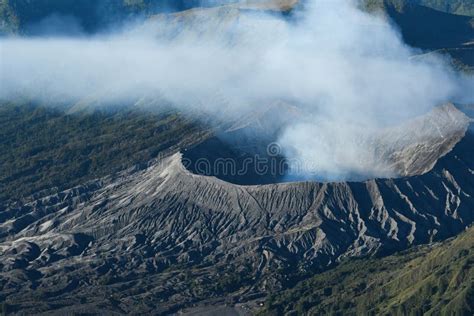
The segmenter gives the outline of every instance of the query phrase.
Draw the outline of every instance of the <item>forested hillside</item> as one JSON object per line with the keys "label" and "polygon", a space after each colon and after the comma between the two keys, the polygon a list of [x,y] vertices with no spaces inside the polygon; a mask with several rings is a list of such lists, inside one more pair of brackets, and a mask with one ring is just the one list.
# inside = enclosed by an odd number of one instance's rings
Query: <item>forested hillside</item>
{"label": "forested hillside", "polygon": [[415,0],[413,1],[421,5],[445,12],[459,15],[474,16],[474,2],[469,0]]}
{"label": "forested hillside", "polygon": [[470,16],[474,16],[474,2],[470,0],[362,0],[370,7],[383,7],[392,6],[396,8],[401,11],[405,8],[410,5],[417,5],[422,6],[433,9],[443,12],[452,14]]}
{"label": "forested hillside", "polygon": [[28,34],[34,32],[35,26],[43,20],[47,18],[58,16],[69,17],[81,27],[86,32],[94,32],[103,27],[134,16],[151,14],[159,12],[181,10],[193,7],[197,5],[198,1],[194,0],[185,1],[161,0],[49,0],[0,0],[0,16],[1,20],[0,29],[0,33],[12,33]]}
{"label": "forested hillside", "polygon": [[145,113],[136,109],[107,111],[84,112],[69,114],[64,110],[30,104],[5,104],[0,104],[0,188],[0,201],[10,199],[16,200],[41,190],[53,188],[62,189],[148,161],[164,150],[176,144],[194,133],[199,133],[198,125],[185,119],[178,114],[170,111],[158,114]]}
{"label": "forested hillside", "polygon": [[441,315],[472,315],[474,311],[474,228],[471,228],[458,237],[438,245],[421,247],[384,258],[374,258],[350,260],[334,269],[316,276],[299,284],[294,288],[272,296],[267,300],[265,310],[261,313],[271,315],[292,313],[318,315]]}

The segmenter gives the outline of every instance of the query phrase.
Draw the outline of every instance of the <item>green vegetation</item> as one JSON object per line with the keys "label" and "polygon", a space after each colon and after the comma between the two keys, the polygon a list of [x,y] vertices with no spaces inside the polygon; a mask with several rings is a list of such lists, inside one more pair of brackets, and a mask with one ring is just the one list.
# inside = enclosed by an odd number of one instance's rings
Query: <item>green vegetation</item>
{"label": "green vegetation", "polygon": [[364,4],[370,9],[391,7],[395,8],[399,11],[403,11],[407,6],[412,5],[410,6],[416,5],[421,6],[443,12],[452,14],[470,16],[474,16],[474,2],[470,0],[364,0]]}
{"label": "green vegetation", "polygon": [[19,22],[15,12],[12,7],[11,8],[9,1],[11,0],[0,0],[0,34],[5,33],[14,33],[18,32],[19,28]]}
{"label": "green vegetation", "polygon": [[55,187],[63,189],[127,168],[140,163],[145,163],[156,156],[162,151],[180,142],[188,136],[199,133],[199,126],[170,111],[154,115],[137,110],[96,111],[88,113],[67,114],[63,109],[30,105],[0,104],[0,177],[0,200],[19,199],[41,190]]}
{"label": "green vegetation", "polygon": [[474,308],[474,226],[456,238],[438,245],[422,247],[384,258],[351,259],[331,270],[313,277],[300,283],[293,288],[269,297],[261,314],[273,315],[277,314],[348,315],[473,315]]}
{"label": "green vegetation", "polygon": [[94,0],[83,0],[79,1],[69,0],[54,1],[48,0],[0,0],[0,13],[5,17],[0,28],[0,32],[5,33],[23,33],[28,26],[39,22],[43,19],[54,14],[61,15],[73,16],[81,21],[83,26],[87,29],[93,27],[94,21],[97,17],[95,7],[96,5]]}
{"label": "green vegetation", "polygon": [[427,7],[435,9],[441,11],[453,14],[470,16],[474,16],[474,1],[470,0],[415,0],[414,2]]}
{"label": "green vegetation", "polygon": [[6,304],[7,303],[3,302],[1,303],[0,304],[0,315],[3,316],[6,314],[6,309],[7,311]]}
{"label": "green vegetation", "polygon": [[19,33],[30,33],[32,26],[53,15],[73,17],[86,32],[93,32],[103,27],[119,21],[142,14],[152,14],[158,12],[180,10],[198,5],[199,1],[192,0],[188,1],[164,0],[58,0],[0,0],[0,34]]}

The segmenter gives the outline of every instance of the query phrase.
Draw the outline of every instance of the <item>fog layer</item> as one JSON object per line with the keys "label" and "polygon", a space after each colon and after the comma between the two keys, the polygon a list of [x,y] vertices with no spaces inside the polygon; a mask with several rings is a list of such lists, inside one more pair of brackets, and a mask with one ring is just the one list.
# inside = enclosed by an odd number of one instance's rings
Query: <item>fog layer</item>
{"label": "fog layer", "polygon": [[426,61],[411,57],[417,52],[406,46],[395,28],[382,18],[366,14],[358,9],[355,2],[342,0],[313,0],[291,19],[250,10],[240,11],[234,8],[198,10],[184,14],[156,17],[144,23],[136,23],[117,34],[67,37],[1,38],[0,98],[9,99],[25,96],[47,102],[57,99],[68,103],[92,97],[113,104],[126,103],[146,96],[166,100],[184,112],[191,109],[227,118],[237,118],[276,100],[285,100],[301,108],[303,114],[278,131],[283,153],[290,158],[304,160],[304,172],[319,175],[327,179],[341,179],[353,173],[387,177],[393,171],[367,152],[365,139],[373,130],[408,119],[459,96],[472,86],[472,81],[461,81],[445,65],[441,59]]}

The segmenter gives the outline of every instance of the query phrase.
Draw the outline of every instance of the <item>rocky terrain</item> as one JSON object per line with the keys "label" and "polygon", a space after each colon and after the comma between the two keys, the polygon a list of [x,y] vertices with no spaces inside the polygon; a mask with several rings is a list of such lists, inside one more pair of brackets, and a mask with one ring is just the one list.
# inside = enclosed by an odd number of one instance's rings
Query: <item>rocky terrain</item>
{"label": "rocky terrain", "polygon": [[[187,169],[197,174],[213,176],[232,183],[247,185],[310,180],[317,181],[325,180],[316,173],[308,175],[300,170],[292,170],[288,160],[284,157],[278,144],[278,133],[294,119],[298,119],[307,115],[304,110],[286,103],[278,102],[268,107],[265,111],[250,114],[251,118],[245,117],[245,124],[235,123],[214,136],[196,145],[186,149],[183,153],[183,162]],[[358,146],[365,148],[363,157],[359,157],[359,161],[363,159],[370,161],[372,172],[348,175],[345,180],[359,181],[377,177],[395,177],[421,175],[432,169],[438,159],[446,154],[464,135],[464,129],[459,127],[467,121],[465,115],[455,109],[453,105],[449,104],[437,108],[424,116],[397,125],[384,128],[371,128],[358,134]]]}
{"label": "rocky terrain", "polygon": [[324,183],[308,182],[247,186],[235,185],[215,178],[192,174],[181,163],[181,154],[176,152],[157,160],[144,169],[136,168],[21,205],[5,205],[0,213],[1,296],[8,311],[13,313],[68,312],[166,313],[199,302],[222,298],[233,301],[251,299],[281,288],[308,274],[327,269],[343,258],[371,254],[388,254],[414,245],[445,239],[462,231],[474,221],[474,169],[471,152],[474,139],[470,132],[465,135],[470,120],[451,104],[437,109],[416,121],[421,128],[429,126],[438,128],[439,135],[424,144],[412,144],[396,155],[400,162],[414,162],[409,175],[396,179],[378,179],[361,182]]}
{"label": "rocky terrain", "polygon": [[[161,100],[140,99],[131,110],[109,116],[99,97],[84,99],[68,107],[66,114],[32,106],[28,108],[2,103],[2,142],[4,170],[0,182],[0,244],[0,314],[169,314],[184,311],[208,311],[218,305],[217,313],[247,313],[242,304],[236,309],[224,306],[245,302],[263,302],[269,293],[282,293],[270,299],[264,312],[298,312],[300,301],[292,296],[288,303],[285,290],[312,276],[309,288],[302,284],[294,290],[304,308],[317,313],[329,313],[340,297],[320,285],[319,273],[340,266],[328,279],[360,266],[343,265],[349,260],[364,257],[369,268],[360,273],[364,279],[380,262],[392,269],[400,262],[410,265],[425,264],[405,278],[397,278],[399,284],[430,274],[432,265],[421,260],[433,243],[458,235],[474,222],[474,177],[472,107],[441,106],[411,121],[378,130],[362,144],[373,159],[374,169],[388,167],[385,179],[355,175],[349,182],[330,182],[288,174],[285,168],[276,173],[257,173],[254,164],[242,175],[198,170],[193,163],[203,158],[213,164],[220,158],[230,158],[238,166],[242,166],[244,159],[256,155],[281,161],[284,157],[268,150],[279,131],[292,116],[305,115],[294,105],[279,101],[258,113],[252,112],[238,121],[222,122],[201,113],[197,122],[174,110],[154,116],[145,111],[133,116],[137,109],[157,108]],[[419,53],[446,50],[463,69],[472,69],[473,22],[471,17],[448,14],[473,12],[462,0],[450,7],[428,0],[409,4],[405,1],[368,0],[370,9],[382,8],[399,27],[408,44],[424,49]],[[197,42],[204,36],[221,36],[220,31],[235,23],[246,25],[251,40],[261,41],[248,17],[262,9],[291,17],[291,9],[302,2],[289,0],[268,2],[252,1],[245,4],[191,10],[163,15],[153,5],[153,0],[117,2],[121,18],[144,13],[150,23],[166,19],[169,29],[153,29],[154,32],[167,32],[176,38],[195,32]],[[25,0],[0,1],[0,33],[29,33],[30,27],[62,6],[53,1],[51,7],[31,8]],[[85,6],[74,7],[83,29],[90,33],[98,32],[108,22],[89,16],[88,0]],[[385,292],[375,287],[375,301],[370,292],[364,294],[367,302],[384,303],[380,311],[393,312],[388,303],[407,302],[406,297],[393,289],[393,301],[385,300]],[[378,261],[381,257],[424,244],[417,261],[412,256]],[[311,282],[317,285],[316,292],[325,296],[325,302],[319,311],[305,295],[311,292]],[[443,258],[459,255],[473,239],[462,237],[460,252],[442,252]],[[453,284],[464,284],[464,275],[452,273]],[[358,295],[361,291],[358,279],[349,284]],[[214,31],[209,33],[200,28],[203,20]],[[394,278],[382,279],[376,274],[376,286]],[[350,305],[351,295],[340,301]],[[201,105],[198,101],[193,110],[198,112]],[[448,271],[452,265],[444,264],[444,271]],[[436,293],[430,282],[429,293]],[[13,117],[13,126],[5,128]],[[428,7],[446,10],[442,13]]]}
{"label": "rocky terrain", "polygon": [[[349,314],[406,315],[409,311],[425,315],[471,315],[474,311],[474,226],[448,241],[418,247],[384,258],[370,258],[347,260],[336,268],[320,274],[300,283],[290,290],[270,296],[263,309],[259,308],[260,315],[290,314],[294,313],[315,315],[328,314]],[[249,309],[252,305],[244,304]]]}

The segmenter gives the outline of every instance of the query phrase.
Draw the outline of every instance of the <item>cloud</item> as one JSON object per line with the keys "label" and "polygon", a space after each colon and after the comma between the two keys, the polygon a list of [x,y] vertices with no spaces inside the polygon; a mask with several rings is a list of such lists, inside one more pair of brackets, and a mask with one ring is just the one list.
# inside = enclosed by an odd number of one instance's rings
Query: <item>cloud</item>
{"label": "cloud", "polygon": [[[305,115],[291,122],[279,132],[284,153],[291,158],[303,158],[314,163],[307,171],[323,175],[328,179],[341,178],[348,174],[386,175],[388,168],[374,167],[360,141],[374,129],[411,118],[455,97],[459,92],[459,79],[447,68],[441,59],[426,61],[411,58],[415,51],[404,44],[398,32],[386,21],[358,10],[353,1],[336,1],[314,0],[292,19],[250,10],[241,11],[228,7],[197,10],[193,13],[157,17],[145,23],[136,23],[117,34],[97,35],[89,37],[45,37],[1,39],[0,98],[9,100],[23,94],[47,102],[52,100],[75,101],[92,98],[113,104],[127,102],[146,97],[163,99],[189,114],[198,109],[204,113],[236,118],[274,100],[287,100],[301,108]],[[378,174],[379,168],[385,174]]]}

